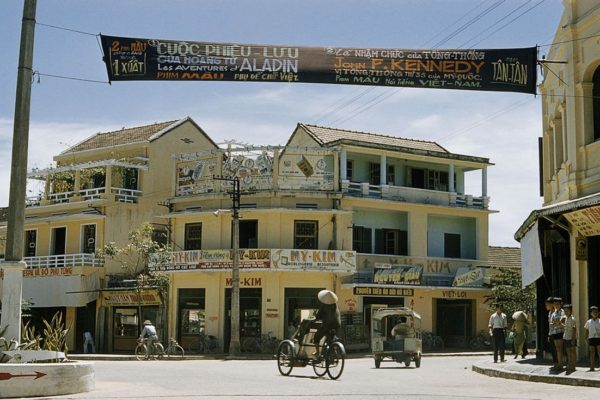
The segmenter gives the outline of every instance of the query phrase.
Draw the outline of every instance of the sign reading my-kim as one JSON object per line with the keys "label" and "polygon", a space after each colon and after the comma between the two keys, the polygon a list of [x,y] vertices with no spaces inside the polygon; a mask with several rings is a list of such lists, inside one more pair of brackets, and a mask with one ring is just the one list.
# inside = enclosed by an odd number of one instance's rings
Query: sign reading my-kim
{"label": "sign reading my-kim", "polygon": [[449,89],[520,92],[536,94],[536,70],[537,48],[445,50],[367,49],[328,47],[309,47],[233,44],[119,37],[100,35],[109,81],[138,80],[164,80],[320,83]]}

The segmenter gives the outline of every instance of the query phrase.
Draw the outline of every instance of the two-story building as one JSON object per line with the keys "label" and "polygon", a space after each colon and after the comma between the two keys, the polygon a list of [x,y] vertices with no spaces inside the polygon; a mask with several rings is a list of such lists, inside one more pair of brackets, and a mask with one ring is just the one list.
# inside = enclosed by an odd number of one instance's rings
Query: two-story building
{"label": "two-story building", "polygon": [[[589,306],[600,305],[600,167],[600,49],[597,38],[600,33],[600,3],[592,0],[564,0],[564,11],[546,59],[544,79],[540,87],[543,113],[543,136],[540,140],[541,175],[540,190],[543,200],[543,207],[532,211],[514,236],[521,242],[523,257],[523,284],[536,282],[538,297],[538,343],[545,343],[548,329],[543,301],[549,296],[558,296],[573,304],[573,313],[582,326],[589,317]],[[579,346],[581,355],[587,354],[586,346]],[[582,336],[583,330],[581,326],[578,331]]]}
{"label": "two-story building", "polygon": [[[23,297],[32,300],[35,309],[62,309],[75,327],[73,342],[88,325],[93,325],[100,345],[106,351],[131,352],[142,319],[165,321],[161,334],[175,337],[185,346],[201,331],[218,337],[221,350],[229,347],[232,253],[231,183],[214,177],[240,180],[240,334],[242,341],[268,332],[279,338],[286,337],[289,324],[294,324],[318,306],[316,292],[325,288],[336,291],[343,318],[342,337],[351,349],[368,347],[371,308],[383,305],[406,305],[422,313],[424,329],[442,337],[448,346],[465,346],[476,332],[487,327],[489,311],[485,296],[489,295],[488,224],[487,168],[492,164],[485,158],[451,153],[435,142],[299,124],[284,146],[227,145],[221,148],[189,118],[94,135],[55,157],[56,168],[31,172],[30,177],[45,180],[45,192],[29,200],[26,212],[27,268]],[[151,289],[142,289],[129,279],[136,271],[125,271],[113,261],[94,258],[95,250],[110,242],[126,245],[128,232],[146,222],[152,223],[158,235],[173,246],[167,262],[150,262],[149,271],[166,273],[170,284],[166,300]],[[479,194],[466,193],[472,179],[479,180]]]}

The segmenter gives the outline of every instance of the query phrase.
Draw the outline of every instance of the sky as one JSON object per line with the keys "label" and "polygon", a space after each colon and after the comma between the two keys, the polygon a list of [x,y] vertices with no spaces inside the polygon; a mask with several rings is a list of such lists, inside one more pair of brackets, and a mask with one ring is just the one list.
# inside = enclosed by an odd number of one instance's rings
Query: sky
{"label": "sky", "polygon": [[[284,145],[298,123],[304,123],[436,142],[451,152],[487,158],[495,165],[488,168],[488,192],[491,210],[498,211],[490,215],[489,244],[496,246],[518,246],[513,234],[533,209],[540,207],[537,139],[542,135],[541,97],[530,94],[300,83],[213,82],[113,82],[110,86],[96,35],[100,33],[117,36],[246,44],[405,49],[485,49],[539,46],[539,58],[547,54],[564,8],[561,0],[222,0],[218,1],[162,0],[37,0],[33,70],[38,72],[32,86],[28,169],[53,166],[53,156],[96,133],[190,117],[218,144],[231,139],[254,145]],[[0,3],[0,115],[0,208],[8,205],[16,82],[23,1],[10,0]],[[481,173],[470,173],[466,193],[481,196]],[[36,184],[29,185],[27,196],[37,194]]]}

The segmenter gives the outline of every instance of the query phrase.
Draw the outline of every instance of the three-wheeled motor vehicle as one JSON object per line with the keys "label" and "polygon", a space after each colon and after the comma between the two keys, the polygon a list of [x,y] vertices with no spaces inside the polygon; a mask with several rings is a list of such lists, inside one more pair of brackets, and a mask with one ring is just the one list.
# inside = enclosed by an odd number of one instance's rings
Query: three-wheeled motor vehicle
{"label": "three-wheeled motor vehicle", "polygon": [[376,368],[380,367],[382,361],[388,358],[399,363],[403,363],[408,367],[413,360],[417,368],[421,366],[422,349],[421,326],[421,316],[410,308],[402,307],[393,307],[391,308],[380,308],[372,311],[371,322],[371,344]]}

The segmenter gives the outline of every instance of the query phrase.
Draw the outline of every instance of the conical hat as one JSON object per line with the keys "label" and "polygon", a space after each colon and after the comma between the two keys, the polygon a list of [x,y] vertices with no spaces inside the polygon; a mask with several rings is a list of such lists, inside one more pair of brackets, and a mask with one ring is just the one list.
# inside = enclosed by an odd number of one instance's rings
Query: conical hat
{"label": "conical hat", "polygon": [[337,295],[333,292],[329,290],[321,290],[318,294],[318,298],[322,303],[327,304],[333,304],[337,303],[338,299]]}

